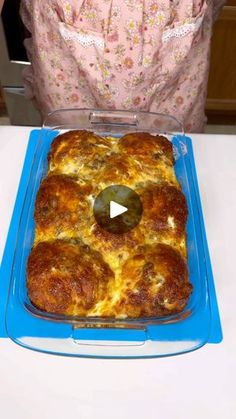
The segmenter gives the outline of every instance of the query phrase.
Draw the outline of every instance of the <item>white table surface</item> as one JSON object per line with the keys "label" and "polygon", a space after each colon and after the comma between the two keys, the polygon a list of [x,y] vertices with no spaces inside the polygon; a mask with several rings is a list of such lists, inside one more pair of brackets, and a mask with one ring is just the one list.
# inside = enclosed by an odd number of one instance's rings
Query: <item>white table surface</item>
{"label": "white table surface", "polygon": [[[192,353],[170,358],[139,360],[102,360],[71,358],[43,354],[24,349],[7,339],[0,339],[0,418],[5,419],[63,419],[67,418],[92,419],[142,419],[146,417],[150,419],[193,419],[206,418],[221,419],[236,418],[235,378],[236,374],[236,329],[235,324],[236,302],[236,274],[235,270],[236,254],[236,136],[210,135],[192,135],[204,215],[224,335],[223,343],[217,345],[209,344]],[[23,163],[30,128],[0,126],[0,261],[3,252]]]}

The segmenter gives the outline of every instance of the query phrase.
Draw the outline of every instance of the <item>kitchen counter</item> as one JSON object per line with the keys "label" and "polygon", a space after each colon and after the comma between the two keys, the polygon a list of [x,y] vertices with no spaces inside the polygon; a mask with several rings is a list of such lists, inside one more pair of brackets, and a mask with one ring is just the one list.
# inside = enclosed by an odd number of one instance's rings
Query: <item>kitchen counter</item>
{"label": "kitchen counter", "polygon": [[[132,360],[113,360],[70,358],[37,353],[20,347],[8,339],[0,339],[0,417],[7,419],[62,419],[75,417],[81,419],[142,419],[146,416],[150,419],[196,419],[202,418],[213,419],[234,419],[236,410],[236,402],[234,384],[236,373],[236,336],[235,317],[236,275],[235,271],[236,203],[236,136],[224,135],[197,135],[192,136],[203,210],[224,337],[221,344],[208,344],[194,352],[174,357],[156,359]],[[31,128],[0,126],[0,261],[3,253],[27,145],[28,137]]]}

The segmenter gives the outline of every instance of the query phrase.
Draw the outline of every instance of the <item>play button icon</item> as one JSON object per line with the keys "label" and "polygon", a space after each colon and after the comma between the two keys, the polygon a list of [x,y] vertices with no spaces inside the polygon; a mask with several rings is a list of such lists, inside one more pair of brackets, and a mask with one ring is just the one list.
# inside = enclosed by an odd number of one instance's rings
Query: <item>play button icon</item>
{"label": "play button icon", "polygon": [[124,207],[124,206],[117,203],[113,201],[110,201],[110,218],[113,218],[118,216],[127,211],[128,211],[128,208]]}
{"label": "play button icon", "polygon": [[128,187],[121,185],[112,185],[101,191],[94,201],[93,211],[96,222],[108,232],[116,234],[122,234],[127,232],[134,228],[141,220],[143,208],[139,195]]}

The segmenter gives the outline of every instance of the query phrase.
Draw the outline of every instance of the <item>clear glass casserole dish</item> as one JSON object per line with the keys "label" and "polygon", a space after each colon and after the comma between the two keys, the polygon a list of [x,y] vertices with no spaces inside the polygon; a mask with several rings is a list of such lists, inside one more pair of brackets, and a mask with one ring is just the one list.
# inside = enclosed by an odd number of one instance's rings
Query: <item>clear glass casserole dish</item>
{"label": "clear glass casserole dish", "polygon": [[[8,334],[16,342],[28,347],[44,351],[69,355],[102,356],[160,356],[181,353],[195,349],[207,342],[211,325],[211,310],[209,302],[208,281],[208,273],[205,232],[202,220],[191,143],[184,135],[182,125],[172,116],[143,112],[139,113],[120,111],[81,110],[74,109],[56,111],[49,115],[43,126],[41,131],[35,133],[34,147],[31,153],[31,163],[30,168],[24,177],[25,190],[14,252],[6,320]],[[161,318],[120,319],[96,317],[74,317],[45,313],[33,306],[28,297],[26,283],[26,264],[34,239],[34,206],[36,196],[40,183],[47,173],[47,156],[52,140],[60,133],[75,129],[84,129],[93,131],[101,135],[118,137],[127,133],[135,131],[166,135],[173,144],[175,159],[175,171],[187,201],[189,213],[187,227],[187,243],[189,278],[193,286],[193,292],[185,309],[179,314]]]}

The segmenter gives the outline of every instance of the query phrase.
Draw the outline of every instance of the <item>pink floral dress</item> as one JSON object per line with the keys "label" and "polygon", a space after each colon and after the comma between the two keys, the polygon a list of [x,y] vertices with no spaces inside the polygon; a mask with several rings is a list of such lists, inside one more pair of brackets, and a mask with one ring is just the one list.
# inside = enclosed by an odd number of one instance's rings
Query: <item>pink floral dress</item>
{"label": "pink floral dress", "polygon": [[32,35],[25,42],[31,64],[24,73],[27,96],[35,99],[43,116],[55,109],[72,107],[81,108],[101,108],[151,111],[172,114],[184,123],[186,131],[200,132],[203,128],[205,120],[204,110],[209,64],[210,43],[213,21],[224,0],[66,0],[50,0],[46,2],[39,0],[22,0],[21,9],[22,20]]}

